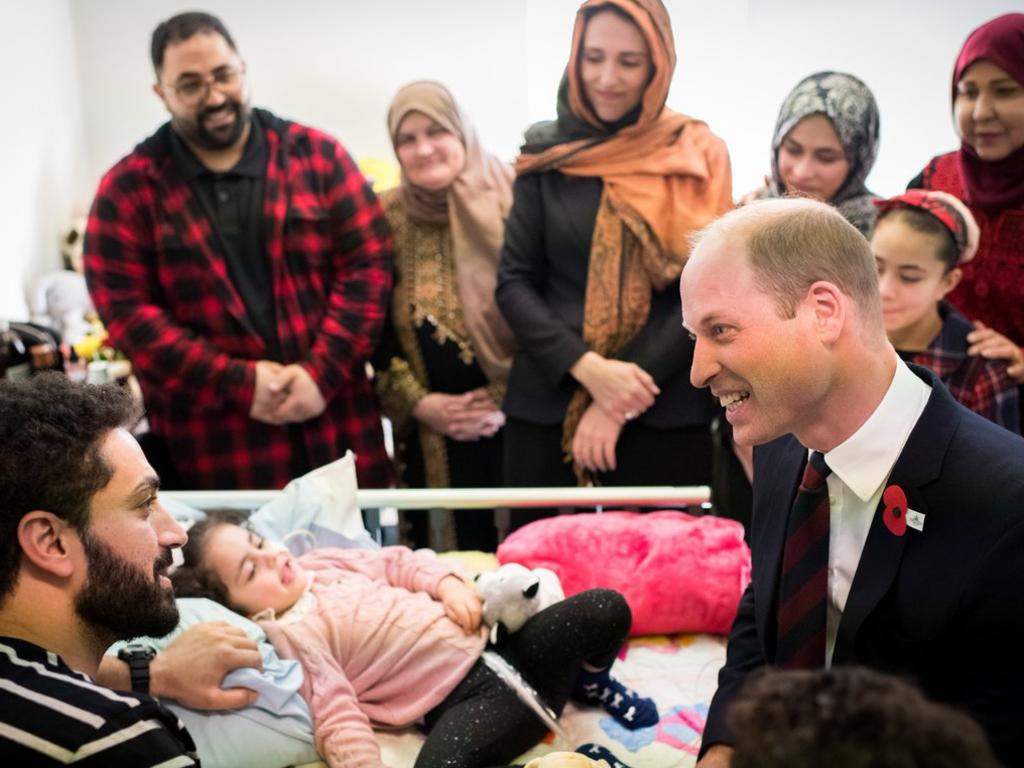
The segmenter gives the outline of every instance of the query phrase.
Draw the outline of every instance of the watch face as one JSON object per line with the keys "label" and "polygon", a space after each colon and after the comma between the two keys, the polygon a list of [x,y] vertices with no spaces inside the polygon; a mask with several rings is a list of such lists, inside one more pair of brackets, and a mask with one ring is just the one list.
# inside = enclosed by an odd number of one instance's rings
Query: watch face
{"label": "watch face", "polygon": [[127,660],[131,658],[144,659],[151,659],[155,656],[155,652],[149,647],[138,644],[129,644],[121,649],[118,654],[118,657],[123,660]]}

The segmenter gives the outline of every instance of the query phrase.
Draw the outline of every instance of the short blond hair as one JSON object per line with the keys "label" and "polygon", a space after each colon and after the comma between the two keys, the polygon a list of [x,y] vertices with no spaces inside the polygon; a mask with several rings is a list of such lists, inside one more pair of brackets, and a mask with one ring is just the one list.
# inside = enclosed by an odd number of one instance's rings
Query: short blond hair
{"label": "short blond hair", "polygon": [[882,330],[881,306],[876,263],[867,239],[834,208],[826,204],[806,199],[775,199],[754,202],[727,213],[693,235],[692,245],[695,252],[705,241],[726,241],[743,244],[758,287],[775,300],[779,315],[791,319],[812,285],[819,281],[828,281],[853,300],[863,324]]}

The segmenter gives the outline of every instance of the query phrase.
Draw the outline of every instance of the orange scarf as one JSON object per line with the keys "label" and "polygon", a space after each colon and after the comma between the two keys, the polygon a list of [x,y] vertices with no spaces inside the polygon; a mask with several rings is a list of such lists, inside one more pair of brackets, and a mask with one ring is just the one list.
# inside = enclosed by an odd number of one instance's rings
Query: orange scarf
{"label": "orange scarf", "polygon": [[[645,326],[649,315],[652,290],[662,290],[678,278],[690,250],[688,235],[732,208],[730,164],[725,144],[702,122],[664,108],[676,61],[673,37],[668,14],[660,0],[587,0],[577,13],[567,74],[568,83],[568,112],[594,130],[593,137],[563,141],[535,154],[521,154],[516,163],[517,174],[555,170],[570,176],[601,177],[604,183],[593,235],[584,308],[583,337],[589,348],[607,358],[623,347]],[[601,6],[616,6],[629,14],[648,44],[654,74],[643,94],[638,121],[611,134],[600,134],[606,128],[585,100],[578,70],[586,22]],[[573,436],[591,397],[581,386],[572,397],[563,425],[563,447],[570,462]],[[579,482],[589,480],[583,467],[574,465]]]}

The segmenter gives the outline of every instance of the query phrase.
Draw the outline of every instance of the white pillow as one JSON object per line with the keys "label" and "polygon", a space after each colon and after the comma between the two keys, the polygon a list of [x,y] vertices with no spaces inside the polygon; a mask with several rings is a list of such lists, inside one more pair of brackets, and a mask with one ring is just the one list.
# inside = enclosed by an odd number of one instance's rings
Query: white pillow
{"label": "white pillow", "polygon": [[[177,602],[181,618],[177,628],[162,639],[140,638],[136,640],[159,652],[184,631],[195,624],[210,621],[226,621],[244,630],[257,644],[262,657],[264,669],[246,668],[234,670],[225,677],[222,688],[243,686],[255,689],[260,695],[254,704],[238,710],[193,710],[169,701],[165,702],[182,720],[195,742],[204,768],[278,768],[316,761],[319,757],[314,746],[312,718],[308,706],[298,692],[302,682],[302,669],[298,662],[280,658],[262,630],[257,624],[213,601],[203,598],[179,598]],[[115,656],[124,642],[111,646],[107,653]]]}

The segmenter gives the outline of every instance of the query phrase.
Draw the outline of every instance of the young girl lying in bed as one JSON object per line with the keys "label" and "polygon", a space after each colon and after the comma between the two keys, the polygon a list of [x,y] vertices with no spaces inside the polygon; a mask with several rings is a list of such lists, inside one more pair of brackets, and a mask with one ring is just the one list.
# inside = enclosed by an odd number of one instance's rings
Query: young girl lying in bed
{"label": "young girl lying in bed", "polygon": [[[280,655],[299,660],[306,674],[302,692],[312,710],[317,749],[332,768],[383,766],[372,727],[402,727],[421,722],[429,733],[416,762],[416,768],[439,766],[471,768],[504,764],[535,745],[548,731],[541,719],[482,658],[488,632],[481,624],[481,604],[474,590],[434,555],[405,548],[316,550],[296,559],[286,550],[219,516],[192,526],[182,565],[172,576],[178,597],[208,597],[260,622]],[[544,609],[495,649],[537,692],[554,714],[560,714],[568,699],[602,706],[627,729],[653,725],[659,719],[654,703],[629,690],[609,675],[610,667],[627,636],[631,620],[630,609],[618,592],[591,589]],[[588,745],[584,754],[616,764],[615,758],[602,748]]]}

